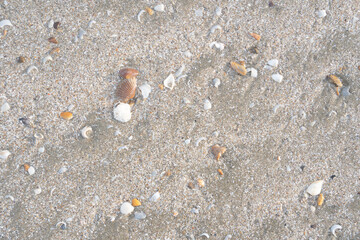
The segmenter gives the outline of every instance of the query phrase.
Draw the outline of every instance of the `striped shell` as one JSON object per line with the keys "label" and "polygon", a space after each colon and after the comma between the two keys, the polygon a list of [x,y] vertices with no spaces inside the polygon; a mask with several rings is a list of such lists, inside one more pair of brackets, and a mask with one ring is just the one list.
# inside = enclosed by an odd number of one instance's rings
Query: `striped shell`
{"label": "striped shell", "polygon": [[139,73],[140,72],[135,69],[129,68],[123,68],[125,69],[121,69],[119,72],[120,77],[127,79],[135,78]]}
{"label": "striped shell", "polygon": [[237,62],[232,62],[230,63],[232,68],[238,73],[241,75],[246,75],[247,71],[244,65],[236,63]]}
{"label": "striped shell", "polygon": [[130,78],[132,79],[126,79],[122,81],[121,81],[116,90],[116,95],[119,99],[122,102],[127,103],[130,99],[134,98],[136,90],[136,79],[134,78]]}

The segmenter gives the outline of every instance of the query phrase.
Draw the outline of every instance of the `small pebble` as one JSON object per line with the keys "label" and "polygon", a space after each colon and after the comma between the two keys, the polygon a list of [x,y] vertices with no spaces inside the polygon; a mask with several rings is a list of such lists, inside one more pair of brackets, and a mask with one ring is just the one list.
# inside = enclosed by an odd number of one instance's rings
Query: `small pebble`
{"label": "small pebble", "polygon": [[220,16],[222,13],[222,8],[221,7],[217,7],[215,11],[215,15],[218,16]]}
{"label": "small pebble", "polygon": [[208,110],[212,108],[212,104],[211,103],[207,98],[204,102],[204,110]]}
{"label": "small pebble", "polygon": [[275,67],[275,69],[278,65],[279,61],[276,59],[272,59],[268,61],[267,64],[268,65],[272,67]]}
{"label": "small pebble", "polygon": [[195,11],[195,15],[198,17],[202,17],[203,15],[203,9],[201,8],[196,10]]}
{"label": "small pebble", "polygon": [[51,28],[49,29],[53,28],[54,24],[54,22],[51,18],[51,20],[49,20],[48,25],[47,24],[48,28]]}
{"label": "small pebble", "polygon": [[135,212],[134,217],[136,218],[134,219],[141,220],[142,220],[146,218],[146,214],[143,212]]}
{"label": "small pebble", "polygon": [[40,187],[34,190],[35,195],[37,195],[41,193],[42,191]]}
{"label": "small pebble", "polygon": [[316,210],[315,206],[311,206],[310,209],[313,214]]}
{"label": "small pebble", "polygon": [[187,98],[183,98],[183,103],[188,104],[190,104],[190,100]]}
{"label": "small pebble", "polygon": [[131,204],[132,203],[126,202],[124,202],[121,206],[120,211],[122,214],[127,215],[133,212],[134,208]]}
{"label": "small pebble", "polygon": [[68,170],[67,167],[64,166],[62,167],[58,170],[58,174],[61,174],[67,171]]}
{"label": "small pebble", "polygon": [[322,18],[326,16],[327,14],[326,15],[326,10],[320,10],[315,12],[317,16],[317,17]]}
{"label": "small pebble", "polygon": [[1,152],[0,150],[0,159],[6,160],[9,156],[10,155],[11,155],[10,151],[6,150],[2,150]]}
{"label": "small pebble", "polygon": [[214,87],[218,88],[221,83],[220,80],[221,79],[215,78],[214,77],[213,82]]}
{"label": "small pebble", "polygon": [[45,149],[44,147],[40,147],[38,150],[39,153],[44,153]]}
{"label": "small pebble", "polygon": [[281,83],[283,79],[283,76],[277,73],[278,74],[274,74],[271,76],[273,80],[279,83]]}
{"label": "small pebble", "polygon": [[250,68],[246,71],[250,71],[251,75],[251,77],[252,77],[256,78],[258,75],[258,71],[254,68]]}
{"label": "small pebble", "polygon": [[191,212],[195,214],[199,214],[199,210],[197,208],[193,208],[192,207]]}

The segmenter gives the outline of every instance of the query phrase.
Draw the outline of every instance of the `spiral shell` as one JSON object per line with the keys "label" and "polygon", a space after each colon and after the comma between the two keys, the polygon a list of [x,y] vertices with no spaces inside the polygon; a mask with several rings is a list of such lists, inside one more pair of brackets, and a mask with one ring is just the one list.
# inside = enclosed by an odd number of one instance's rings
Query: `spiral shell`
{"label": "spiral shell", "polygon": [[135,69],[129,68],[123,68],[125,69],[121,69],[119,72],[120,77],[127,79],[135,78],[139,73],[140,72]]}
{"label": "spiral shell", "polygon": [[134,98],[136,90],[136,79],[134,78],[130,78],[132,79],[126,79],[122,81],[121,81],[116,90],[116,95],[119,99],[122,102],[127,103],[130,99]]}
{"label": "spiral shell", "polygon": [[85,127],[81,129],[81,136],[86,139],[89,139],[91,136],[93,132],[92,128],[89,126],[85,126]]}

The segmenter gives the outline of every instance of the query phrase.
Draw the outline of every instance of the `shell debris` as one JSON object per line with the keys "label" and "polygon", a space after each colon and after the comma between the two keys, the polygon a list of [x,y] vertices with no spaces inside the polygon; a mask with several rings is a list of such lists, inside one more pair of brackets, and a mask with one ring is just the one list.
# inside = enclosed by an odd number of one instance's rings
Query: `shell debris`
{"label": "shell debris", "polygon": [[149,84],[145,83],[146,84],[141,85],[139,88],[144,99],[147,99],[149,96],[151,92],[151,86]]}
{"label": "shell debris", "polygon": [[33,65],[32,65],[28,67],[26,71],[26,72],[29,76],[31,72],[35,70],[38,71],[38,68]]}
{"label": "shell debris", "polygon": [[130,121],[131,117],[131,108],[129,104],[124,103],[120,103],[115,107],[113,111],[114,117],[116,120],[124,123]]}
{"label": "shell debris", "polygon": [[146,12],[145,10],[141,10],[138,14],[137,17],[137,19],[140,23],[141,21],[141,15]]}
{"label": "shell debris", "polygon": [[213,82],[214,87],[218,88],[219,87],[221,83],[220,79],[216,78],[215,79],[214,77]]}
{"label": "shell debris", "polygon": [[146,7],[145,9],[147,13],[151,16],[155,13],[154,12],[150,7]]}
{"label": "shell debris", "polygon": [[47,56],[42,59],[42,63],[45,64],[46,64],[47,61],[53,61],[53,58],[49,55]]}
{"label": "shell debris", "polygon": [[212,108],[212,105],[209,99],[205,99],[204,102],[204,110],[208,110]]}
{"label": "shell debris", "polygon": [[142,220],[146,218],[146,214],[143,212],[135,212],[134,217],[136,218],[134,219],[141,220]]}
{"label": "shell debris", "polygon": [[48,41],[51,43],[58,44],[58,42],[55,37],[51,37],[47,39],[49,40]]}
{"label": "shell debris", "polygon": [[165,7],[164,4],[160,4],[156,6],[155,5],[154,10],[160,12],[164,12],[165,11]]}
{"label": "shell debris", "polygon": [[271,78],[276,82],[281,83],[283,79],[283,76],[281,74],[277,73],[272,75],[271,74]]}
{"label": "shell debris", "polygon": [[319,195],[317,201],[318,206],[322,206],[324,201],[324,197],[322,193],[320,194]]}
{"label": "shell debris", "polygon": [[222,170],[220,169],[217,170],[220,175],[223,175],[224,174]]}
{"label": "shell debris", "polygon": [[336,235],[336,231],[339,230],[343,229],[342,228],[340,225],[336,224],[334,225],[330,228],[330,232],[336,237],[338,237]]}
{"label": "shell debris", "polygon": [[141,205],[141,202],[137,199],[135,197],[132,201],[132,206],[136,207]]}
{"label": "shell debris", "polygon": [[220,50],[220,51],[224,50],[225,45],[222,43],[214,41],[215,42],[210,43],[209,46],[211,48],[215,47],[214,46]]}
{"label": "shell debris", "polygon": [[54,21],[51,19],[50,19],[47,25],[47,27],[51,29],[52,28],[54,27]]}
{"label": "shell debris", "polygon": [[215,10],[215,14],[216,16],[220,16],[222,13],[222,8],[221,7],[217,7]]}
{"label": "shell debris", "polygon": [[216,160],[219,160],[220,158],[226,151],[227,150],[226,147],[221,147],[217,144],[216,144],[212,146],[211,149],[212,154],[214,155]]}
{"label": "shell debris", "polygon": [[124,68],[119,71],[119,76],[123,78],[128,79],[136,78],[139,73],[139,71],[135,69],[131,68]]}
{"label": "shell debris", "polygon": [[336,92],[338,96],[340,95],[339,92],[339,87],[340,89],[343,85],[341,81],[337,76],[333,75],[329,75],[328,77],[332,83],[336,85]]}
{"label": "shell debris", "polygon": [[18,56],[17,62],[20,63],[24,63],[26,61],[25,57],[21,56],[19,58]]}
{"label": "shell debris", "polygon": [[38,189],[34,189],[34,194],[37,195],[41,193],[42,191],[41,187],[36,188]]}
{"label": "shell debris", "polygon": [[180,77],[182,73],[185,69],[185,65],[183,65],[175,72],[174,77],[176,78]]}
{"label": "shell debris", "polygon": [[81,28],[80,28],[78,32],[78,37],[81,41],[83,38],[83,37],[86,33],[86,31]]}
{"label": "shell debris", "polygon": [[9,103],[6,102],[1,106],[0,111],[1,113],[6,112],[9,110],[10,110],[11,107],[10,107]]}
{"label": "shell debris", "polygon": [[306,190],[306,192],[313,196],[315,196],[321,193],[322,188],[324,181],[325,180],[320,180],[313,182]]}
{"label": "shell debris", "polygon": [[11,152],[7,150],[1,150],[0,153],[0,159],[5,160],[11,155]]}
{"label": "shell debris", "polygon": [[155,202],[159,200],[160,198],[160,194],[161,193],[157,192],[151,196],[149,200],[151,202]]}
{"label": "shell debris", "polygon": [[254,33],[250,33],[251,36],[258,41],[262,38],[261,37],[259,34]]}
{"label": "shell debris", "polygon": [[56,47],[57,48],[53,48],[50,52],[50,54],[59,53],[60,52],[60,48]]}
{"label": "shell debris", "polygon": [[84,126],[86,127],[82,128],[80,132],[82,137],[86,139],[92,138],[91,137],[93,133],[93,131],[91,127],[89,126]]}
{"label": "shell debris", "polygon": [[211,33],[215,33],[216,30],[220,30],[221,32],[221,28],[222,29],[220,25],[213,25],[215,26],[211,27],[210,31]]}
{"label": "shell debris", "polygon": [[130,79],[124,79],[121,81],[116,89],[116,94],[115,92],[116,97],[118,97],[120,102],[126,103],[131,99],[135,97],[137,84],[135,83],[137,82],[135,77],[134,77]]}
{"label": "shell debris", "polygon": [[239,74],[244,76],[245,75],[247,74],[247,71],[244,65],[234,62],[230,62],[231,67]]}
{"label": "shell debris", "polygon": [[5,20],[0,21],[0,28],[1,28],[5,26],[13,26],[10,20],[5,19]]}
{"label": "shell debris", "polygon": [[91,28],[95,23],[96,25],[96,21],[95,20],[91,20],[88,24],[88,28]]}
{"label": "shell debris", "polygon": [[199,178],[197,181],[197,182],[200,188],[201,186],[201,188],[204,187],[205,187],[205,183],[204,180]]}
{"label": "shell debris", "polygon": [[205,236],[203,237],[209,238],[209,234],[205,233],[202,233],[200,236],[200,237]]}
{"label": "shell debris", "polygon": [[176,83],[175,85],[175,79],[173,74],[170,74],[164,81],[163,83],[165,87],[171,90],[175,87]]}
{"label": "shell debris", "polygon": [[120,212],[125,215],[127,215],[133,212],[134,208],[129,202],[125,202],[121,205],[120,209]]}
{"label": "shell debris", "polygon": [[60,112],[60,117],[66,120],[69,120],[73,118],[73,114],[70,112],[62,112],[61,114]]}
{"label": "shell debris", "polygon": [[326,15],[326,10],[319,10],[314,13],[316,14],[318,18],[322,18],[326,16],[327,14]]}

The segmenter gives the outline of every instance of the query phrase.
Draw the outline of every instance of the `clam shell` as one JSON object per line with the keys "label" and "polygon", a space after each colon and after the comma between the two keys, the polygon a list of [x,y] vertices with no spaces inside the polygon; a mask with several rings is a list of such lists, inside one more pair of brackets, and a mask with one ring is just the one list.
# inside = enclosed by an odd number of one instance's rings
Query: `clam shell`
{"label": "clam shell", "polygon": [[320,194],[322,189],[322,186],[324,182],[324,180],[319,180],[317,181],[312,183],[306,190],[306,192],[312,195],[313,196]]}
{"label": "clam shell", "polygon": [[130,78],[132,79],[125,79],[121,81],[116,90],[116,95],[119,99],[120,101],[125,103],[129,101],[130,99],[134,98],[136,91],[136,79],[134,78]]}
{"label": "clam shell", "polygon": [[330,229],[331,233],[336,237],[335,231],[336,232],[337,230],[341,230],[342,228],[340,225],[337,224],[333,225]]}
{"label": "clam shell", "polygon": [[218,160],[219,160],[223,153],[224,154],[226,150],[226,148],[224,147],[220,147],[217,143],[215,146],[214,144],[211,148],[211,151],[215,157],[217,161]]}
{"label": "clam shell", "polygon": [[239,64],[235,62],[232,62],[230,63],[232,68],[238,73],[241,75],[246,75],[247,71],[244,65]]}
{"label": "clam shell", "polygon": [[10,151],[6,150],[2,150],[1,152],[0,150],[0,159],[6,160],[7,159],[9,155],[11,155]]}
{"label": "clam shell", "polygon": [[127,215],[133,212],[134,208],[129,202],[125,202],[121,205],[120,209],[120,212],[125,215]]}
{"label": "clam shell", "polygon": [[121,69],[119,72],[120,77],[127,79],[135,78],[139,73],[140,72],[135,69],[129,68],[123,68],[125,69]]}
{"label": "clam shell", "polygon": [[117,121],[124,122],[124,123],[129,121],[131,118],[131,108],[129,104],[123,103],[121,103],[115,107],[113,113],[114,111],[114,117]]}
{"label": "clam shell", "polygon": [[91,136],[93,132],[92,128],[89,126],[85,126],[85,127],[81,129],[81,136],[86,139],[89,139]]}
{"label": "clam shell", "polygon": [[5,26],[13,26],[10,21],[10,20],[5,19],[5,20],[0,21],[0,28],[1,28]]}

